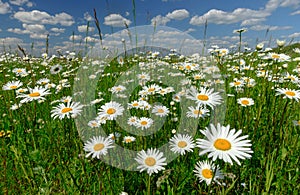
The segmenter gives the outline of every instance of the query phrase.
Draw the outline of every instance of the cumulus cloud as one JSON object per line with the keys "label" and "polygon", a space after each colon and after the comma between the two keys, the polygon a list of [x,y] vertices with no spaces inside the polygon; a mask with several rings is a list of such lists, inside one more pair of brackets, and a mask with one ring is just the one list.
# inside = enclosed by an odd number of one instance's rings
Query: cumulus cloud
{"label": "cumulus cloud", "polygon": [[160,25],[164,26],[165,25],[170,21],[170,19],[166,17],[159,15],[155,16],[155,17],[151,19],[151,24],[154,25],[158,25],[156,26]]}
{"label": "cumulus cloud", "polygon": [[74,41],[72,40],[77,41],[78,41],[82,39],[82,36],[80,35],[71,35],[69,38],[70,41]]}
{"label": "cumulus cloud", "polygon": [[26,4],[27,7],[32,7],[33,5],[33,3],[27,0],[9,0],[10,3],[14,5],[21,6],[25,4]]}
{"label": "cumulus cloud", "polygon": [[6,14],[11,12],[11,8],[9,4],[7,3],[8,2],[4,3],[0,0],[0,14]]}
{"label": "cumulus cloud", "polygon": [[3,38],[0,38],[0,43],[5,45],[6,46],[13,46],[11,45],[17,46],[17,44],[21,45],[22,42],[23,44],[23,40],[15,37],[7,37]]}
{"label": "cumulus cloud", "polygon": [[291,15],[296,15],[300,14],[300,10],[294,12],[292,12]]}
{"label": "cumulus cloud", "polygon": [[296,33],[294,33],[288,36],[290,38],[295,38],[300,37],[300,32]]}
{"label": "cumulus cloud", "polygon": [[[79,32],[86,32],[87,30],[87,25],[82,25],[77,27]],[[88,30],[90,31],[88,32],[92,32],[96,29],[93,27],[91,27],[89,26]]]}
{"label": "cumulus cloud", "polygon": [[49,29],[53,32],[58,33],[64,33],[65,31],[65,29],[63,28],[55,28],[57,27]]}
{"label": "cumulus cloud", "polygon": [[84,19],[87,21],[93,21],[93,17],[87,12],[85,12],[84,15]]}
{"label": "cumulus cloud", "polygon": [[70,26],[75,23],[72,16],[68,14],[63,12],[52,16],[46,12],[41,11],[37,10],[34,10],[29,12],[23,11],[16,12],[13,16],[16,19],[24,23],[44,24],[51,24],[53,25],[60,24],[63,26]]}
{"label": "cumulus cloud", "polygon": [[48,32],[45,28],[44,25],[38,24],[24,24],[22,25],[24,29],[14,28],[10,28],[6,30],[9,32],[10,32],[18,34],[29,34],[30,38],[37,39],[45,39],[47,36]]}
{"label": "cumulus cloud", "polygon": [[124,27],[126,22],[127,25],[129,25],[131,24],[131,21],[123,17],[119,14],[111,14],[107,16],[104,19],[104,24],[109,26],[116,27]]}
{"label": "cumulus cloud", "polygon": [[180,10],[175,10],[172,12],[167,14],[166,17],[170,19],[178,20],[182,20],[189,17],[189,12],[185,9],[178,9]]}

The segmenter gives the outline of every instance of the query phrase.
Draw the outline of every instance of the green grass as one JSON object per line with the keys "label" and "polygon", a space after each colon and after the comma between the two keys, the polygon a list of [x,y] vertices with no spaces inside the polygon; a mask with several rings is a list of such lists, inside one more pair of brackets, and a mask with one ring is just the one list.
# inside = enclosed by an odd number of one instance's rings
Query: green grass
{"label": "green grass", "polygon": [[[77,130],[74,119],[55,120],[50,116],[50,112],[55,104],[50,103],[73,93],[72,88],[77,69],[84,63],[79,59],[68,60],[56,58],[49,61],[47,66],[42,66],[43,59],[39,58],[31,59],[31,63],[25,62],[18,58],[10,56],[3,57],[0,68],[1,72],[0,81],[1,86],[12,80],[19,80],[23,82],[23,87],[28,86],[34,87],[39,78],[49,78],[51,83],[58,85],[62,79],[67,79],[72,87],[66,87],[59,91],[54,88],[50,89],[51,93],[43,103],[34,102],[26,103],[16,110],[10,110],[11,106],[20,101],[15,92],[0,90],[1,110],[0,129],[6,134],[1,134],[1,161],[0,180],[1,194],[118,194],[124,191],[130,194],[147,194],[149,178],[147,173],[121,170],[106,164],[99,159],[85,158],[83,147],[84,143]],[[262,69],[276,73],[282,78],[286,72],[292,73],[298,62],[277,62],[260,58],[257,51],[240,56],[254,69],[232,72],[230,68],[238,65],[235,58],[219,57],[217,65],[226,77],[223,78],[226,94],[231,94],[235,96],[228,96],[226,102],[226,116],[223,125],[229,124],[231,128],[242,129],[244,135],[249,135],[252,145],[253,154],[251,159],[241,160],[241,167],[235,163],[231,165],[220,160],[215,161],[226,175],[225,180],[220,180],[224,185],[199,183],[193,172],[196,162],[207,159],[207,155],[199,156],[197,147],[193,152],[177,158],[166,166],[166,170],[151,176],[150,185],[151,194],[296,194],[300,191],[299,176],[299,151],[300,147],[299,136],[299,126],[295,126],[292,121],[300,119],[300,107],[298,102],[275,95],[275,88],[287,88],[299,90],[299,86],[286,79],[283,83],[275,83],[263,77],[257,77],[257,70],[262,68],[260,64],[268,64]],[[167,118],[161,130],[153,136],[135,136],[138,140],[130,144],[122,144],[122,137],[129,134],[114,122],[103,125],[106,133],[118,132],[122,136],[115,142],[128,149],[139,150],[154,147],[159,147],[168,141],[173,135],[171,130],[179,126],[179,122],[172,122],[175,113],[180,120],[180,106],[177,102],[172,108],[176,108]],[[119,65],[116,60],[112,61],[110,67],[106,68],[97,82],[97,91],[103,94],[95,97],[105,99],[95,107],[97,108],[110,101],[111,95],[109,88],[114,86],[121,74],[142,61],[148,62],[147,58],[138,59],[136,63],[130,55],[123,66]],[[256,84],[252,87],[244,87],[242,92],[238,92],[228,85],[235,79],[240,79],[243,75],[255,79]],[[254,99],[255,103],[252,107],[242,107],[236,103],[239,97],[249,97]],[[151,97],[149,102],[161,102],[170,107],[169,103],[172,99],[172,93],[164,97],[159,96]],[[27,77],[17,77],[11,70],[23,67],[32,72]],[[64,69],[58,74],[50,74],[50,67],[56,64],[61,64]],[[198,129],[203,129],[211,122],[209,117],[204,119],[200,119]],[[132,115],[149,116],[148,112],[131,111]],[[171,64],[179,63],[178,58],[164,60]],[[138,87],[131,94],[131,100],[136,99]],[[95,66],[86,76],[97,71],[99,67]],[[288,69],[280,68],[284,63],[289,63]],[[194,138],[203,137],[198,130]],[[182,71],[190,79],[192,73]],[[63,72],[72,71],[65,78]],[[280,53],[292,50],[284,48]],[[201,81],[197,81],[196,86],[201,85]],[[300,55],[293,53],[293,58]],[[86,131],[93,131],[88,126]]]}

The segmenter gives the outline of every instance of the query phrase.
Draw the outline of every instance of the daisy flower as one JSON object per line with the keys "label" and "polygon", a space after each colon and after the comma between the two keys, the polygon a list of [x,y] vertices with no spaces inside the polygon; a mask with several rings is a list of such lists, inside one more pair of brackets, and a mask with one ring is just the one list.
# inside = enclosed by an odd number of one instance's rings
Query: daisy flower
{"label": "daisy flower", "polygon": [[212,162],[208,161],[198,161],[193,172],[194,172],[196,176],[200,181],[201,182],[205,181],[207,185],[209,185],[213,182],[211,181],[215,181],[219,184],[220,184],[218,180],[219,179],[223,179],[224,177],[223,173],[220,170],[218,164],[216,167]]}
{"label": "daisy flower", "polygon": [[161,90],[161,87],[155,84],[151,84],[150,86],[144,86],[142,90],[147,92],[148,95],[152,95]]}
{"label": "daisy flower", "polygon": [[131,126],[135,126],[138,119],[136,116],[131,116],[129,119],[128,117],[127,124]]}
{"label": "daisy flower", "polygon": [[88,126],[92,128],[96,128],[100,126],[100,125],[99,121],[95,120],[92,120],[88,122]]}
{"label": "daisy flower", "polygon": [[114,94],[122,92],[127,89],[125,88],[127,87],[125,87],[121,85],[117,85],[119,86],[115,86],[110,89],[112,92]]}
{"label": "daisy flower", "polygon": [[51,81],[47,78],[41,78],[43,79],[39,79],[36,83],[40,85],[45,85],[49,83]]}
{"label": "daisy flower", "polygon": [[238,104],[239,104],[244,107],[245,107],[249,106],[254,105],[254,100],[252,98],[248,98],[245,97],[241,98],[240,98],[237,100]]}
{"label": "daisy flower", "polygon": [[93,158],[97,157],[99,160],[101,155],[105,155],[108,153],[108,149],[115,147],[113,145],[113,140],[107,137],[107,138],[100,136],[94,136],[88,141],[84,144],[84,150],[89,153],[85,156],[88,157],[91,155],[92,155],[92,159]]}
{"label": "daisy flower", "polygon": [[75,117],[81,113],[83,105],[79,105],[81,104],[77,102],[67,102],[67,105],[66,105],[63,103],[61,103],[57,106],[52,109],[54,110],[51,110],[51,117],[55,118],[53,119],[59,118],[61,120],[66,117],[66,118]]}
{"label": "daisy flower", "polygon": [[154,106],[152,110],[152,114],[153,113],[158,116],[163,117],[168,115],[170,111],[169,110],[166,106],[162,106],[159,105],[155,106]]}
{"label": "daisy flower", "polygon": [[23,83],[19,81],[9,81],[9,82],[5,84],[2,88],[2,90],[12,90],[17,89],[23,85]]}
{"label": "daisy flower", "polygon": [[192,137],[188,135],[186,135],[178,134],[171,138],[169,143],[170,145],[170,150],[174,152],[175,153],[180,153],[180,155],[185,155],[186,152],[190,152],[194,151],[192,149],[196,146]]}
{"label": "daisy flower", "polygon": [[57,74],[62,70],[62,66],[58,64],[53,66],[52,66],[50,70],[50,73],[53,74]]}
{"label": "daisy flower", "polygon": [[208,89],[201,87],[199,93],[195,87],[191,87],[188,91],[188,93],[186,96],[188,99],[195,100],[199,107],[200,106],[209,106],[213,109],[214,106],[221,104],[222,97],[217,93],[219,92],[214,92],[214,89]]}
{"label": "daisy flower", "polygon": [[131,136],[125,136],[123,139],[123,143],[130,143],[135,141],[137,139],[135,137]]}
{"label": "daisy flower", "polygon": [[28,74],[25,68],[15,68],[11,71],[14,73],[18,76],[24,76],[28,75]]}
{"label": "daisy flower", "polygon": [[300,126],[300,120],[296,121],[298,120],[293,120],[293,124],[296,126]]}
{"label": "daisy flower", "polygon": [[48,94],[52,94],[48,91],[49,90],[40,86],[36,86],[36,87],[32,89],[33,88],[28,88],[29,92],[29,94],[20,94],[16,97],[19,98],[25,98],[21,100],[20,103],[24,103],[33,101],[34,100],[45,100],[45,97],[42,97],[48,95]]}
{"label": "daisy flower", "polygon": [[209,110],[207,108],[203,108],[198,106],[196,107],[191,106],[187,108],[190,110],[186,113],[186,114],[187,117],[192,118],[198,118],[202,117],[203,118],[207,116],[209,116]]}
{"label": "daisy flower", "polygon": [[100,111],[98,115],[103,117],[107,117],[108,120],[113,120],[117,118],[115,117],[122,115],[124,110],[123,106],[119,103],[112,101],[108,103],[107,103],[104,105],[102,105],[99,111]]}
{"label": "daisy flower", "polygon": [[250,153],[254,153],[253,152],[250,147],[252,145],[249,140],[245,139],[249,136],[247,135],[239,137],[242,132],[240,129],[237,133],[235,129],[230,130],[230,126],[222,126],[218,123],[216,128],[212,123],[209,130],[206,126],[206,130],[200,132],[207,138],[203,139],[197,139],[197,145],[200,149],[199,155],[203,155],[209,153],[207,158],[213,158],[213,162],[218,158],[230,163],[233,164],[232,159],[240,165],[239,159],[251,158]]}
{"label": "daisy flower", "polygon": [[156,149],[153,149],[151,148],[147,150],[147,152],[143,150],[138,153],[136,158],[135,159],[139,164],[140,165],[136,168],[140,170],[140,172],[141,172],[146,170],[149,175],[150,175],[153,173],[159,173],[157,172],[165,169],[163,166],[167,165],[165,156],[164,158],[163,155],[163,153]]}
{"label": "daisy flower", "polygon": [[142,118],[138,119],[135,125],[139,128],[143,129],[141,130],[147,129],[153,124],[153,120],[150,118],[144,117],[140,117]]}
{"label": "daisy flower", "polygon": [[298,102],[300,98],[300,90],[296,90],[285,88],[286,89],[282,88],[277,88],[276,91],[276,96],[279,95],[284,95],[283,99],[284,98],[294,99]]}

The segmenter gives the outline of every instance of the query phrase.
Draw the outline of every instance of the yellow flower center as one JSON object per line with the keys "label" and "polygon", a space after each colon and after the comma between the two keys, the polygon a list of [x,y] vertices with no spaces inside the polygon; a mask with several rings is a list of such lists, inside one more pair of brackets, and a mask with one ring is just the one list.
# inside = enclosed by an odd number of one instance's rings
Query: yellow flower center
{"label": "yellow flower center", "polygon": [[65,109],[64,107],[61,111],[62,113],[66,113],[72,111],[74,109],[67,107]]}
{"label": "yellow flower center", "polygon": [[133,103],[132,106],[136,107],[140,104],[137,103]]}
{"label": "yellow flower center", "polygon": [[179,141],[178,144],[177,144],[179,148],[185,148],[187,145],[188,144],[184,141]]}
{"label": "yellow flower center", "polygon": [[149,87],[148,92],[152,92],[155,91],[155,88],[150,88]]}
{"label": "yellow flower center", "polygon": [[228,140],[224,139],[217,139],[214,143],[214,147],[219,150],[226,151],[231,149],[231,144]]}
{"label": "yellow flower center", "polygon": [[189,66],[188,64],[186,67],[187,70],[190,70],[191,68],[190,64]]}
{"label": "yellow flower center", "polygon": [[207,95],[203,94],[199,94],[197,97],[198,100],[205,101],[209,100],[209,97]]}
{"label": "yellow flower center", "polygon": [[115,113],[117,111],[113,108],[109,108],[107,111],[107,114],[111,115]]}
{"label": "yellow flower center", "polygon": [[248,105],[250,102],[249,101],[245,99],[246,100],[242,100],[241,103],[244,105]]}
{"label": "yellow flower center", "polygon": [[16,89],[18,87],[16,85],[12,85],[11,87],[10,85],[10,89]]}
{"label": "yellow flower center", "polygon": [[17,72],[20,73],[23,71],[20,69],[18,69]]}
{"label": "yellow flower center", "polygon": [[279,59],[281,57],[277,54],[272,54],[272,58],[277,59]]}
{"label": "yellow flower center", "polygon": [[297,94],[295,92],[291,91],[286,91],[285,94],[289,96],[295,96]]}
{"label": "yellow flower center", "polygon": [[213,177],[213,173],[212,170],[208,169],[203,169],[202,172],[202,176],[207,179],[211,179]]}
{"label": "yellow flower center", "polygon": [[125,143],[130,143],[131,141],[131,139],[127,138],[126,140],[125,138]]}
{"label": "yellow flower center", "polygon": [[236,81],[235,83],[234,81],[234,85],[237,86],[241,85],[241,82],[240,81]]}
{"label": "yellow flower center", "polygon": [[93,147],[95,151],[99,151],[103,149],[105,146],[103,143],[97,143],[99,144],[95,144],[94,147]]}
{"label": "yellow flower center", "polygon": [[145,126],[146,125],[149,123],[146,121],[141,121],[141,125]]}
{"label": "yellow flower center", "polygon": [[148,166],[153,166],[157,163],[156,162],[155,158],[151,157],[147,157],[144,162],[146,162],[144,163]]}
{"label": "yellow flower center", "polygon": [[192,112],[196,115],[202,115],[202,112],[199,110],[195,110]]}
{"label": "yellow flower center", "polygon": [[158,109],[157,112],[160,113],[164,113],[164,109]]}
{"label": "yellow flower center", "polygon": [[29,96],[32,97],[39,97],[40,95],[40,93],[38,92],[32,92],[34,93],[30,93]]}

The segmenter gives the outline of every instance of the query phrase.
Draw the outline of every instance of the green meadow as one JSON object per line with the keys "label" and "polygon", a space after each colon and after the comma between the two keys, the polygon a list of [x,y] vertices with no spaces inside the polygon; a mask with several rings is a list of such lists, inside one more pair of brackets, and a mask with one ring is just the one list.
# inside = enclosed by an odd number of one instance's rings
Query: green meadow
{"label": "green meadow", "polygon": [[[0,57],[1,113],[0,125],[1,161],[0,178],[1,194],[122,194],[220,194],[297,194],[300,190],[299,154],[300,106],[300,52],[299,44],[284,46],[280,45],[276,48],[267,48],[264,44],[246,51],[212,47],[207,55],[183,56],[173,50],[164,55],[160,52],[147,50],[130,55],[120,56],[108,61],[83,58],[80,54],[65,51],[53,56],[45,54],[36,58],[17,51],[3,52]],[[250,157],[244,157],[232,150],[232,163],[219,157],[214,159],[206,153],[199,155],[205,146],[199,146],[199,140],[205,139],[205,129],[211,129],[211,124],[217,126],[218,122],[225,127],[229,125],[230,129],[241,130],[241,134],[251,145],[240,145],[237,150],[242,151],[248,147]],[[146,170],[154,164],[158,166],[158,157],[149,163],[145,160],[148,168],[141,170],[137,159],[118,159],[118,149],[106,147],[110,145],[116,145],[127,150],[140,151],[155,147],[167,158],[166,163],[151,174]],[[167,147],[160,149],[179,133],[191,136],[191,140],[184,140],[184,145],[176,144],[182,149],[190,145],[190,150],[169,160],[175,153]],[[197,176],[195,170],[196,164],[208,160],[216,167],[208,169],[208,175],[202,170]],[[91,148],[87,147],[95,135],[105,138],[107,142],[103,145],[93,142]],[[188,116],[188,105],[192,105],[200,111]],[[119,168],[123,162],[131,164],[130,170]],[[120,103],[112,109],[105,107],[112,101]],[[86,83],[97,86],[95,90],[87,90]],[[131,116],[135,116],[137,121],[130,125],[128,121]],[[191,86],[199,92],[192,99]],[[89,118],[89,111],[96,112],[95,118]],[[164,109],[153,110],[156,105],[164,105]],[[222,175],[222,179],[217,178],[217,166]],[[211,99],[211,105],[202,103]],[[207,89],[214,89],[213,93],[209,93]],[[111,164],[108,158],[115,158]],[[90,99],[86,99],[84,95],[89,95]],[[78,103],[76,107],[70,103]],[[134,101],[139,105],[135,108]],[[218,135],[227,142],[226,138]],[[239,163],[233,158],[238,158]],[[107,154],[101,152],[107,150]],[[163,116],[158,115],[164,112]]]}

